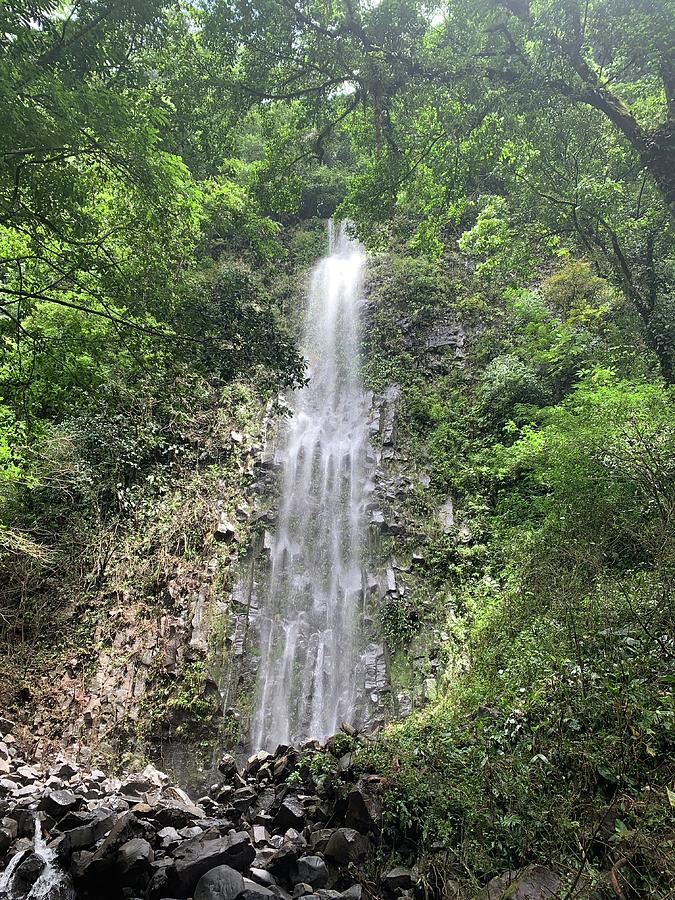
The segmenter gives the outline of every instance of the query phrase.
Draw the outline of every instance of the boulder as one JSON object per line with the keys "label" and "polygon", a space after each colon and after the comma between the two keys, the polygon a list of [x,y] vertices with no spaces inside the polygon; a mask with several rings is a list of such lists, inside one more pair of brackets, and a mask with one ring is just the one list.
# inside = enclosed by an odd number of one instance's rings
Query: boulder
{"label": "boulder", "polygon": [[148,841],[142,838],[133,838],[121,846],[117,854],[116,871],[124,884],[133,884],[141,874],[147,873],[154,858],[153,850]]}
{"label": "boulder", "polygon": [[313,831],[312,831],[309,837],[309,843],[312,850],[324,853],[326,847],[334,832],[334,829],[328,828],[319,828]]}
{"label": "boulder", "polygon": [[4,856],[11,845],[14,839],[11,834],[9,830],[3,825],[0,829],[0,856]]}
{"label": "boulder", "polygon": [[26,765],[17,767],[16,774],[24,785],[31,785],[39,780],[39,773],[32,766]]}
{"label": "boulder", "polygon": [[194,900],[236,900],[244,889],[244,880],[240,872],[226,865],[220,865],[210,870],[200,878],[194,893]]}
{"label": "boulder", "polygon": [[390,894],[396,895],[402,892],[413,888],[416,881],[411,870],[401,867],[395,867],[382,876],[381,882],[385,890]]}
{"label": "boulder", "polygon": [[[259,791],[257,797],[256,801],[253,807],[253,812],[256,817],[264,816],[268,816],[276,801],[276,796],[274,788],[270,786],[266,786]],[[273,819],[269,819],[270,826]]]}
{"label": "boulder", "polygon": [[175,888],[175,872],[173,867],[165,867],[157,868],[151,878],[145,894],[146,900],[162,900],[176,897]]}
{"label": "boulder", "polygon": [[17,838],[18,834],[18,824],[15,818],[6,817],[2,819],[1,828],[6,831],[10,838],[10,842],[12,842]]}
{"label": "boulder", "polygon": [[346,825],[351,827],[364,834],[371,830],[376,830],[381,820],[382,810],[380,799],[381,785],[381,779],[376,776],[363,776],[350,792],[347,799],[347,810],[345,818]]}
{"label": "boulder", "polygon": [[312,889],[325,887],[328,881],[328,870],[324,861],[319,856],[311,855],[298,858],[296,873],[294,880],[297,883],[305,883],[310,885]]}
{"label": "boulder", "polygon": [[58,822],[68,813],[79,809],[83,803],[83,799],[79,797],[69,790],[55,790],[45,794],[38,804],[38,809],[46,812]]}
{"label": "boulder", "polygon": [[174,865],[177,884],[181,896],[189,896],[197,882],[206,872],[218,866],[226,865],[241,872],[248,868],[256,856],[248,835],[244,832],[238,832],[222,837],[215,831],[211,831],[187,841],[178,847],[174,855]]}
{"label": "boulder", "polygon": [[115,823],[115,814],[107,808],[101,807],[91,813],[81,812],[70,813],[59,822],[59,830],[63,832],[63,839],[58,846],[58,856],[63,861],[67,861],[74,852],[90,847],[107,834]]}
{"label": "boulder", "polygon": [[229,804],[241,813],[246,813],[253,804],[256,798],[256,792],[253,788],[247,787],[236,789],[229,799]]}
{"label": "boulder", "polygon": [[64,759],[60,759],[50,770],[50,775],[51,775],[63,780],[67,780],[79,773],[79,767],[75,764]]}
{"label": "boulder", "polygon": [[552,870],[540,865],[530,865],[519,870],[507,872],[491,880],[485,888],[477,896],[476,900],[550,900],[558,894],[561,884],[561,880]]}
{"label": "boulder", "polygon": [[254,824],[252,828],[252,837],[254,845],[264,845],[268,843],[270,838],[266,828],[262,825]]}
{"label": "boulder", "polygon": [[249,872],[250,878],[257,883],[263,886],[271,887],[276,885],[276,881],[270,873],[264,869],[252,867]]}
{"label": "boulder", "polygon": [[287,836],[283,841],[282,846],[277,850],[272,853],[266,866],[274,876],[281,879],[289,879],[296,870],[297,861],[304,849],[305,842],[299,835],[298,838]]}
{"label": "boulder", "polygon": [[280,804],[279,808],[273,818],[272,827],[278,831],[284,832],[291,828],[302,830],[305,824],[305,811],[303,806],[299,799],[292,795],[287,795]]}
{"label": "boulder", "polygon": [[245,878],[243,891],[238,896],[238,900],[267,900],[267,898],[272,898],[281,896],[280,891],[274,891],[252,880]]}
{"label": "boulder", "polygon": [[163,849],[167,849],[178,846],[181,842],[182,838],[175,828],[168,826],[158,831],[157,835],[161,841]]}
{"label": "boulder", "polygon": [[219,772],[224,776],[226,780],[231,780],[236,775],[238,775],[238,767],[235,758],[229,754],[225,754],[221,759],[218,765]]}
{"label": "boulder", "polygon": [[13,896],[23,896],[28,894],[30,890],[42,873],[46,865],[45,860],[37,854],[32,852],[27,852],[14,871],[11,890]]}
{"label": "boulder", "polygon": [[70,861],[70,872],[75,880],[84,878],[88,866],[94,854],[90,851],[86,850],[79,850],[74,852],[73,851]]}
{"label": "boulder", "polygon": [[176,802],[163,802],[143,812],[141,817],[153,820],[159,827],[171,827],[178,829],[190,826],[196,821],[204,817],[203,811],[198,807]]}
{"label": "boulder", "polygon": [[350,863],[357,863],[362,861],[367,854],[369,847],[369,840],[353,828],[340,828],[332,832],[325,846],[324,855],[340,866],[346,866]]}
{"label": "boulder", "polygon": [[15,820],[17,827],[17,836],[33,839],[35,832],[35,823],[37,818],[37,814],[35,810],[18,807],[11,810],[7,813],[7,819]]}
{"label": "boulder", "polygon": [[254,775],[263,764],[274,759],[273,755],[267,751],[261,750],[248,759],[245,771],[247,775]]}
{"label": "boulder", "polygon": [[[116,867],[117,853],[122,846],[134,838],[141,836],[144,828],[131,812],[126,812],[116,820],[102,844],[81,867],[80,875],[84,880],[92,882],[109,877]],[[76,874],[71,864],[71,871]]]}
{"label": "boulder", "polygon": [[339,775],[347,775],[352,767],[354,759],[354,755],[351,751],[344,754],[339,758],[336,769]]}

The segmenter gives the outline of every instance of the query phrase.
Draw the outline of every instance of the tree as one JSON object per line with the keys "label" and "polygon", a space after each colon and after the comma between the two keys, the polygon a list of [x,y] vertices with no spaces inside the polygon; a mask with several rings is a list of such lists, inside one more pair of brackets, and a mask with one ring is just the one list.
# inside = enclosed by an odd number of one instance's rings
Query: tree
{"label": "tree", "polygon": [[[240,41],[239,90],[263,101],[301,98],[310,116],[334,112],[321,136],[323,143],[334,128],[349,127],[358,164],[345,208],[373,243],[391,238],[392,222],[398,215],[401,234],[412,234],[421,248],[438,254],[470,224],[471,198],[484,194],[508,196],[516,231],[525,227],[528,241],[550,254],[556,244],[535,238],[536,231],[593,257],[599,269],[614,278],[641,318],[647,345],[656,355],[665,381],[672,382],[672,245],[674,148],[672,52],[675,35],[666,2],[632,4],[619,0],[532,5],[508,0],[465,0],[447,5],[438,20],[431,20],[416,0],[388,0],[375,6],[350,2],[331,4],[268,0],[253,16],[248,8],[227,8]],[[225,6],[214,3],[221,23]]]}

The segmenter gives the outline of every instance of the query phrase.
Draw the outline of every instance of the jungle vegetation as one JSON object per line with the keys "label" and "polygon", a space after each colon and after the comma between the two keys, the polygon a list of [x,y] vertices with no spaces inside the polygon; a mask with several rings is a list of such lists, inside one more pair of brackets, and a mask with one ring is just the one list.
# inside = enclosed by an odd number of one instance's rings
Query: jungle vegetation
{"label": "jungle vegetation", "polygon": [[[7,0],[0,12],[0,631],[8,649],[29,638],[48,617],[54,587],[76,563],[83,584],[106,578],[102,535],[118,535],[187,472],[210,463],[203,439],[224,396],[235,402],[237,380],[276,389],[301,383],[304,369],[287,311],[287,272],[311,262],[316,220],[344,216],[373,254],[372,292],[382,312],[369,339],[367,375],[375,389],[395,379],[404,386],[405,434],[433,478],[419,508],[426,514],[451,493],[470,527],[470,540],[430,532],[424,570],[441,616],[450,615],[447,677],[429,706],[389,732],[362,763],[388,777],[388,845],[420,861],[431,895],[444,896],[453,880],[479,886],[491,875],[532,860],[567,866],[570,891],[598,883],[599,897],[667,896],[673,885],[673,806],[675,511],[675,9],[669,0],[201,0]],[[398,338],[399,313],[420,326],[445,315],[470,327],[473,341],[465,367],[441,375],[427,371]],[[423,612],[404,608],[392,619],[406,641]]]}

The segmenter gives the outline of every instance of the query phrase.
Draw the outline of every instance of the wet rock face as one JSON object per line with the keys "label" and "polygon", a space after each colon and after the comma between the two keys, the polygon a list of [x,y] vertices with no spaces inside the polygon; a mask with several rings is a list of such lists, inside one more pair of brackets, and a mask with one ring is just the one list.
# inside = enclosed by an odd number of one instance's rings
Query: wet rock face
{"label": "wet rock face", "polygon": [[[314,741],[301,750],[281,745],[274,754],[257,753],[241,771],[232,757],[224,757],[219,768],[224,780],[195,802],[153,766],[121,780],[80,769],[63,760],[46,770],[26,766],[18,755],[10,759],[8,775],[0,784],[0,864],[8,874],[5,885],[0,867],[0,897],[17,900],[28,897],[35,882],[49,880],[49,891],[39,896],[45,900],[259,900],[266,898],[325,900],[361,900],[362,890],[358,874],[379,837],[381,779],[371,776],[355,780],[348,760],[319,777],[312,776],[311,754],[328,752]],[[397,879],[389,871],[379,887],[382,897],[405,896],[413,876]],[[363,736],[353,733],[348,738],[356,742]]]}

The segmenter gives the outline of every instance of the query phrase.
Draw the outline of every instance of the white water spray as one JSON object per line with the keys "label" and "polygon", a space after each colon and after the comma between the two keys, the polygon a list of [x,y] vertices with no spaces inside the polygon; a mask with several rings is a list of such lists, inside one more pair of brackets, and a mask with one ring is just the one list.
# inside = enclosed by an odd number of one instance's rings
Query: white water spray
{"label": "white water spray", "polygon": [[343,719],[351,720],[355,712],[355,669],[359,660],[360,619],[363,607],[362,555],[365,510],[364,465],[367,436],[367,405],[360,377],[358,313],[365,254],[361,246],[347,237],[345,223],[337,229],[329,223],[329,254],[316,265],[312,274],[305,325],[304,350],[308,363],[309,384],[292,397],[293,414],[284,437],[282,486],[277,527],[271,550],[269,578],[260,598],[261,657],[258,681],[257,711],[252,728],[252,747],[273,749],[278,743],[297,743],[309,738],[324,739],[335,732]]}
{"label": "white water spray", "polygon": [[[47,846],[42,833],[42,822],[36,817],[32,852],[42,860],[44,866],[39,876],[32,886],[27,894],[19,894],[27,900],[72,900],[74,896],[69,876],[65,875],[55,864],[56,852]],[[16,895],[13,890],[16,870],[25,858],[25,853],[20,852],[15,854],[0,878],[0,898],[12,898]]]}

